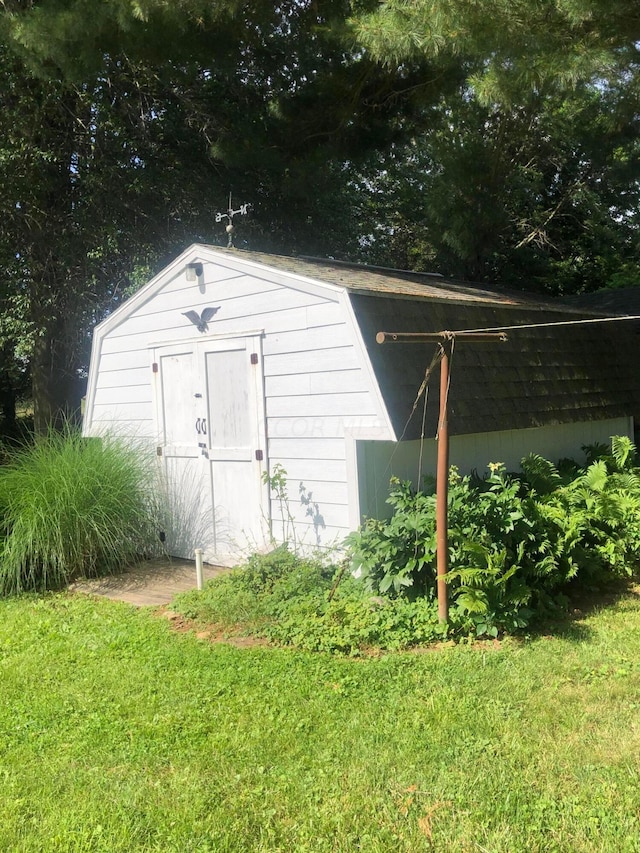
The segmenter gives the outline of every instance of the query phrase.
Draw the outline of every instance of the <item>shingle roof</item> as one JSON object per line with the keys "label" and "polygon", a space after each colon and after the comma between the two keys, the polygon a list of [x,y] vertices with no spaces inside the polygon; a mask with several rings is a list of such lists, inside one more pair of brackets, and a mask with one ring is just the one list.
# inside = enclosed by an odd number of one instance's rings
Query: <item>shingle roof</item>
{"label": "shingle roof", "polygon": [[[452,358],[449,400],[449,426],[451,434],[464,434],[612,418],[633,414],[640,422],[640,377],[636,367],[640,339],[633,333],[632,324],[623,322],[510,330],[508,343],[464,343],[458,339]],[[285,257],[232,249],[228,253],[278,270],[346,288],[396,434],[408,440],[420,437],[420,415],[407,422],[426,368],[434,354],[435,344],[376,344],[376,332],[431,332],[564,322],[600,316],[581,306],[570,306],[559,301],[543,301],[527,294],[477,286],[410,272],[344,265],[338,262]],[[431,381],[426,434],[435,435],[438,406],[438,382]]]}
{"label": "shingle roof", "polygon": [[640,286],[630,286],[628,287],[600,290],[595,292],[568,297],[563,300],[569,307],[579,308],[611,314],[632,315],[640,316]]}
{"label": "shingle roof", "polygon": [[[221,249],[217,247],[209,247],[218,252],[228,253],[231,257],[248,260],[278,270],[343,287],[352,292],[390,294],[423,300],[490,304],[516,308],[525,305],[532,309],[544,310],[549,308],[549,302],[545,302],[536,297],[525,293],[454,281],[434,274],[381,268],[347,263],[341,261],[282,256],[237,249]],[[564,306],[564,311],[573,312],[569,306]]]}
{"label": "shingle roof", "polygon": [[[449,396],[449,424],[451,435],[525,428],[554,424],[606,419],[632,414],[639,409],[640,385],[634,366],[638,351],[638,338],[616,324],[607,324],[515,329],[508,331],[508,342],[467,343],[457,338],[451,362],[451,380]],[[421,409],[406,427],[417,390],[435,351],[436,344],[377,344],[374,337],[378,331],[433,332],[567,321],[568,316],[562,309],[505,311],[503,306],[444,304],[352,294],[351,300],[370,358],[397,435],[410,439],[419,438]],[[426,434],[435,435],[439,392],[438,381],[431,381]]]}

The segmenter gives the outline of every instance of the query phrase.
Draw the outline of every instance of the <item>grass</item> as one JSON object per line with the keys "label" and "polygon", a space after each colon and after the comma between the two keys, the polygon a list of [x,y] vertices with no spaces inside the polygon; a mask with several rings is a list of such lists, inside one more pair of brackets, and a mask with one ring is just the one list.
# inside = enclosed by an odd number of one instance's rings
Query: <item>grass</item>
{"label": "grass", "polygon": [[640,595],[637,589],[612,606],[583,618],[558,636],[356,660],[270,648],[240,649],[173,632],[166,620],[123,604],[62,594],[0,599],[0,849],[20,853],[153,851],[214,853],[374,853],[434,851],[617,851],[640,851]]}

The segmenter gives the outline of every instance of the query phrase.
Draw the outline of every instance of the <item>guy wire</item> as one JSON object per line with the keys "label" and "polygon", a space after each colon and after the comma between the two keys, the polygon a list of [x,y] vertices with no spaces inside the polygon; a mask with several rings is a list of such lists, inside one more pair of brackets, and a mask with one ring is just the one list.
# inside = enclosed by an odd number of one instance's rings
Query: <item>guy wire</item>
{"label": "guy wire", "polygon": [[398,443],[403,440],[412,418],[417,408],[420,398],[427,387],[432,371],[442,358],[443,353],[442,346],[439,344],[430,363],[426,370],[424,378],[419,388],[410,413],[405,424],[403,431],[398,441]]}
{"label": "guy wire", "polygon": [[427,412],[428,394],[429,390],[428,383],[425,387],[423,409],[421,426],[420,443],[418,463],[418,468],[416,482],[418,488],[419,488],[422,480],[422,468],[425,432],[426,416]]}

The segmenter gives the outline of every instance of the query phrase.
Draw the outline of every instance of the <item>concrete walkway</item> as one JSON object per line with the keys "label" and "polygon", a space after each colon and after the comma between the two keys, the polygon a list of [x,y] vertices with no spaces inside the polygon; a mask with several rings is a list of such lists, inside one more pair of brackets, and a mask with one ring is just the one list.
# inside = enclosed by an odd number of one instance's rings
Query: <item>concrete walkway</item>
{"label": "concrete walkway", "polygon": [[[73,592],[101,596],[114,600],[119,600],[138,606],[158,606],[168,604],[176,594],[196,587],[195,562],[173,558],[162,558],[141,563],[127,568],[123,573],[102,578],[84,580],[73,584],[68,588]],[[204,565],[203,576],[205,581],[228,570],[217,566]]]}

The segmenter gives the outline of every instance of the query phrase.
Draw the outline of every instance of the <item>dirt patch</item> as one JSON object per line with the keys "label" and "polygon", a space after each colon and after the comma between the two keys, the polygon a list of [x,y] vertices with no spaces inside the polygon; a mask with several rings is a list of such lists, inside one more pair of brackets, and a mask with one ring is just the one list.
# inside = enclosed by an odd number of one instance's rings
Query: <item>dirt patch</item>
{"label": "dirt patch", "polygon": [[238,627],[238,633],[234,633],[232,629],[227,628],[223,629],[219,626],[215,625],[202,626],[201,624],[186,618],[172,610],[167,606],[161,606],[154,611],[155,615],[168,621],[172,629],[179,633],[193,633],[197,639],[215,644],[226,644],[241,648],[264,647],[269,646],[267,639],[243,635]]}

